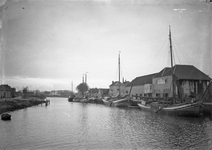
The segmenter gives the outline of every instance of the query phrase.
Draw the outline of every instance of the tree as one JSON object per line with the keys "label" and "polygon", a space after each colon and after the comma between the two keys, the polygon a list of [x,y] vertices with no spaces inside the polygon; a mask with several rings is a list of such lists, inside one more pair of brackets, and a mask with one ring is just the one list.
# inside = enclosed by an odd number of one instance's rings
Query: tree
{"label": "tree", "polygon": [[80,92],[81,92],[84,97],[84,93],[88,91],[89,87],[88,87],[87,83],[81,83],[75,88]]}
{"label": "tree", "polygon": [[26,96],[27,98],[28,86],[24,87],[23,86],[22,93],[23,91],[23,95],[24,99]]}

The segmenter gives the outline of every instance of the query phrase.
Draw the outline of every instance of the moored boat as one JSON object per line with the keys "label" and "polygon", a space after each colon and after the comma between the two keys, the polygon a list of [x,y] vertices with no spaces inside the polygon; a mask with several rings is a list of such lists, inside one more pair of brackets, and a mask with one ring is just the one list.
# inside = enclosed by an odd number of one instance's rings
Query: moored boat
{"label": "moored boat", "polygon": [[109,97],[103,97],[102,100],[104,105],[111,106],[112,102],[112,99]]}
{"label": "moored boat", "polygon": [[[129,95],[131,94],[127,95],[123,95],[123,92],[120,91],[122,91],[121,86],[122,83],[120,81],[120,52],[119,50],[118,61],[118,69],[119,67],[118,71],[119,69],[118,74],[119,72],[118,79],[119,79],[117,83],[116,81],[116,85],[118,85],[118,95],[117,93],[115,97],[106,98],[108,99],[104,98],[102,99],[104,103],[105,104],[110,106],[119,107],[129,107],[130,105],[130,97]],[[123,82],[124,84],[124,81]]]}
{"label": "moored boat", "polygon": [[91,98],[87,98],[89,99],[89,103],[95,103],[96,101],[97,100],[93,97],[89,97]]}
{"label": "moored boat", "polygon": [[138,103],[138,105],[142,111],[143,110],[152,111],[150,105],[144,105],[140,103]]}
{"label": "moored boat", "polygon": [[1,113],[1,119],[4,120],[11,120],[11,115],[7,113],[3,113],[2,115]]}
{"label": "moored boat", "polygon": [[146,110],[151,111],[151,108],[149,104],[145,104],[147,103],[145,101],[141,101],[141,103],[138,103],[138,107],[139,106],[141,110]]}
{"label": "moored boat", "polygon": [[141,102],[138,106],[143,110],[148,110],[157,113],[161,113],[178,115],[185,116],[200,116],[205,111],[210,110],[210,105],[203,100],[205,94],[206,87],[211,78],[191,65],[177,65],[173,66],[173,54],[172,47],[171,30],[169,26],[170,56],[171,54],[171,68],[165,68],[161,71],[152,77],[152,87],[147,85],[145,91],[152,91],[148,93],[152,96],[150,96],[145,98],[141,98]]}
{"label": "moored boat", "polygon": [[203,113],[207,115],[210,114],[208,115],[212,115],[212,102],[203,102]]}
{"label": "moored boat", "polygon": [[69,102],[73,102],[74,96],[69,96],[68,99]]}
{"label": "moored boat", "polygon": [[82,98],[79,102],[84,103],[89,103],[90,100],[86,97]]}
{"label": "moored boat", "polygon": [[173,115],[182,116],[201,116],[202,114],[202,107],[203,109],[202,103],[197,102],[195,103],[186,103],[170,105],[166,105],[160,104],[157,102],[153,102],[149,104],[146,104],[146,103],[142,101],[143,102],[138,104],[141,109],[141,110],[145,110],[157,113]]}
{"label": "moored boat", "polygon": [[134,107],[138,106],[136,101],[135,103],[132,99],[131,101],[131,97],[128,95],[125,96],[117,99],[118,100],[113,100],[111,106],[120,107]]}
{"label": "moored boat", "polygon": [[83,98],[75,97],[73,100],[73,102],[81,102],[79,101]]}
{"label": "moored boat", "polygon": [[163,113],[172,114],[180,116],[201,116],[202,114],[202,104],[197,102],[195,103],[183,104],[177,105],[167,106],[163,108],[160,109],[162,110],[158,110],[157,113]]}
{"label": "moored boat", "polygon": [[208,115],[212,115],[212,82],[211,80],[205,92],[202,97],[203,109],[203,113],[207,115],[210,114]]}
{"label": "moored boat", "polygon": [[130,105],[129,100],[129,98],[124,98],[126,97],[122,98],[118,99],[119,100],[112,101],[111,106],[120,107],[128,107]]}

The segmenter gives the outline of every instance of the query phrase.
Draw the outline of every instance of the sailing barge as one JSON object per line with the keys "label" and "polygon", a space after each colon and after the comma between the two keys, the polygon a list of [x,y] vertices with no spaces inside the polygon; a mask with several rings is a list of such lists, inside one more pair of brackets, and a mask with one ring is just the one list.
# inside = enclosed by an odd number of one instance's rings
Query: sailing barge
{"label": "sailing barge", "polygon": [[[171,54],[171,68],[165,68],[160,72],[153,75],[151,79],[152,84],[148,84],[152,87],[152,93],[148,93],[152,96],[150,97],[145,97],[141,98],[141,103],[138,104],[141,110],[145,110],[152,111],[156,113],[161,113],[178,115],[187,116],[199,116],[206,112],[210,112],[212,109],[212,102],[211,95],[210,91],[211,82],[211,78],[193,66],[191,65],[177,65],[173,66],[172,47],[171,31],[169,26],[170,56]],[[205,98],[207,94],[209,98]],[[161,98],[161,94],[163,94],[162,96]]]}
{"label": "sailing barge", "polygon": [[[111,96],[106,98],[105,96],[102,100],[105,105],[115,107],[127,107],[134,106],[135,104],[131,99],[130,95],[132,88],[132,86],[131,86],[129,94],[123,94],[122,87],[123,86],[125,86],[123,80],[123,83],[121,83],[120,78],[120,52],[119,50],[118,61],[118,77],[119,81],[114,83],[112,83],[112,85],[115,84],[117,85],[118,89],[115,90],[118,90],[118,95],[117,95],[113,97]],[[113,95],[112,93],[111,95]]]}

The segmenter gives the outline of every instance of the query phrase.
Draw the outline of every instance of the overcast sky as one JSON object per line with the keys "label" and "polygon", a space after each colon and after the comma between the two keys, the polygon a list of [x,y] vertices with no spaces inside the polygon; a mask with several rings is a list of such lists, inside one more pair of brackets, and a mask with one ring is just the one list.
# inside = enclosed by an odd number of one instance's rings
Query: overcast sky
{"label": "overcast sky", "polygon": [[71,81],[75,87],[82,82],[82,75],[87,72],[87,80],[89,87],[108,88],[112,81],[118,80],[118,54],[121,50],[121,76],[130,81],[139,76],[145,75],[158,72],[164,68],[170,66],[169,42],[168,38],[169,26],[171,26],[175,64],[186,64],[193,65],[211,77],[212,77],[212,69],[211,31],[212,29],[211,4],[200,0],[195,1],[191,0],[166,2],[165,0],[158,1],[150,0],[142,1],[126,0],[122,1],[114,0],[106,1],[102,0],[96,1],[83,1],[56,0],[52,1],[32,0],[25,1],[21,0],[10,0],[6,2],[1,1],[1,41],[2,45],[1,50],[1,83],[10,85],[19,89],[27,85],[30,90],[38,89],[43,90],[71,90]]}

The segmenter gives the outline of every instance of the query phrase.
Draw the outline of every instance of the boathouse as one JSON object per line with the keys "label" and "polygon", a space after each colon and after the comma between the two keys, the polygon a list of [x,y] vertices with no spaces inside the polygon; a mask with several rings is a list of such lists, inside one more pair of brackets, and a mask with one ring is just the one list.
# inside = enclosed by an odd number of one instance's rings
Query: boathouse
{"label": "boathouse", "polygon": [[205,92],[211,78],[207,75],[192,65],[176,65],[172,68],[165,68],[157,74],[156,74],[152,80],[153,89],[152,94],[153,97],[179,97],[183,98],[191,96],[194,97],[198,97],[202,96],[204,92]]}
{"label": "boathouse", "polygon": [[129,94],[137,99],[140,97],[144,97],[146,96],[151,97],[152,95],[152,89],[153,91],[152,85],[152,81],[153,77],[157,74],[156,73],[152,74],[143,76],[137,77],[129,83],[126,87],[126,88],[128,92],[126,93],[129,93],[131,89],[131,93]]}

